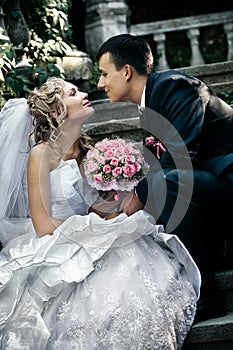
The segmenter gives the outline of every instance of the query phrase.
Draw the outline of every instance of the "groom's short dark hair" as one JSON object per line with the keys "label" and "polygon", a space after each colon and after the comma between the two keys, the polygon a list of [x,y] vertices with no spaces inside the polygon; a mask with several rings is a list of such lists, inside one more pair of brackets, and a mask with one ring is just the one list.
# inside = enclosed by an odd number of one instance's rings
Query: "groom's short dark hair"
{"label": "groom's short dark hair", "polygon": [[122,34],[115,36],[111,37],[100,46],[96,54],[96,59],[99,61],[102,55],[106,53],[109,53],[111,59],[115,66],[118,71],[126,64],[132,65],[139,74],[150,74],[153,70],[153,58],[151,49],[148,43],[143,39],[139,37],[129,34]]}

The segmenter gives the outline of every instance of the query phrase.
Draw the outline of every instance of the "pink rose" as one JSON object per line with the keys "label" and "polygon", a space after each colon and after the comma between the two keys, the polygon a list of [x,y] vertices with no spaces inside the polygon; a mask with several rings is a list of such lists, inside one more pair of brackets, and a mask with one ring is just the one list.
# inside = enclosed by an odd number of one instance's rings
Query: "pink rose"
{"label": "pink rose", "polygon": [[124,155],[124,147],[120,145],[120,146],[115,149],[115,155],[118,157],[120,157]]}
{"label": "pink rose", "polygon": [[125,157],[125,161],[128,163],[134,163],[135,161],[135,157],[132,155],[128,155]]}
{"label": "pink rose", "polygon": [[128,164],[126,164],[123,170],[125,172],[123,173],[127,175],[127,177],[131,177],[130,178],[135,174],[135,170],[134,165]]}
{"label": "pink rose", "polygon": [[114,152],[110,149],[105,152],[104,153],[104,157],[107,159],[111,159],[115,156]]}
{"label": "pink rose", "polygon": [[141,165],[139,163],[135,162],[133,165],[135,170],[135,172],[139,172],[141,169]]}
{"label": "pink rose", "polygon": [[105,158],[102,156],[100,154],[98,160],[100,164],[105,164]]}
{"label": "pink rose", "polygon": [[98,161],[99,156],[99,152],[98,151],[94,149],[95,150],[89,151],[88,151],[87,155],[87,159],[97,159]]}
{"label": "pink rose", "polygon": [[115,193],[114,196],[114,198],[116,201],[120,199],[120,194],[119,193]]}
{"label": "pink rose", "polygon": [[111,173],[111,167],[109,165],[105,165],[103,168],[103,171],[106,173]]}
{"label": "pink rose", "polygon": [[117,177],[121,175],[122,173],[122,168],[121,167],[117,167],[112,170],[112,175],[115,177]]}
{"label": "pink rose", "polygon": [[88,170],[91,172],[93,172],[97,170],[98,169],[98,165],[93,161],[91,159],[88,163]]}
{"label": "pink rose", "polygon": [[106,149],[106,144],[108,141],[108,139],[106,138],[104,139],[103,140],[96,143],[95,148],[97,148],[102,151],[104,152]]}
{"label": "pink rose", "polygon": [[102,182],[102,174],[100,173],[93,176],[95,182],[100,183]]}
{"label": "pink rose", "polygon": [[145,140],[146,145],[149,146],[153,146],[155,144],[155,140],[154,137],[150,136],[151,137],[146,137]]}
{"label": "pink rose", "polygon": [[126,146],[124,149],[124,154],[131,154],[132,153],[131,148]]}
{"label": "pink rose", "polygon": [[112,165],[116,167],[118,166],[119,162],[117,158],[113,158],[110,163]]}

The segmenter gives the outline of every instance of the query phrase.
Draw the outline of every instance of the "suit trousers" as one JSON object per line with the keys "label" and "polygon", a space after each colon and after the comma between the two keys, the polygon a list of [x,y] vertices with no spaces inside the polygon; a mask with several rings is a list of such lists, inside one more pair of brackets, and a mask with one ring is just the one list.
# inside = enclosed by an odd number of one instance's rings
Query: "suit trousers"
{"label": "suit trousers", "polygon": [[230,236],[230,229],[233,235],[233,221],[230,216],[233,206],[233,172],[230,167],[222,175],[218,176],[211,172],[206,170],[188,170],[166,169],[161,170],[152,175],[151,182],[151,189],[149,188],[149,211],[155,218],[157,222],[163,224],[167,232],[172,234],[176,234],[189,251],[200,270],[202,277],[202,283],[201,294],[208,294],[213,291],[214,277],[214,273],[224,257],[225,251],[225,242]]}

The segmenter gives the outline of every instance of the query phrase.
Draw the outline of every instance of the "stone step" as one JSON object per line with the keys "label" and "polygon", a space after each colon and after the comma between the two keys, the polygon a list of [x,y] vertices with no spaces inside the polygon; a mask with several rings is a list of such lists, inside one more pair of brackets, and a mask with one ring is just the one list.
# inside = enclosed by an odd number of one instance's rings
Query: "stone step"
{"label": "stone step", "polygon": [[[108,99],[101,99],[92,101],[92,106],[94,107],[95,111],[94,115],[88,119],[86,121],[83,126],[86,131],[92,136],[94,140],[98,138],[98,140],[105,137],[111,137],[112,134],[116,134],[130,138],[135,138],[135,141],[139,141],[141,135],[138,108],[136,104],[130,102],[126,102],[110,103]],[[220,82],[214,83],[213,81],[210,85],[214,90],[221,91],[233,91],[233,80],[226,82]]]}
{"label": "stone step", "polygon": [[218,286],[221,291],[225,301],[226,309],[227,312],[233,312],[233,270],[231,269],[227,270],[218,272],[215,274],[216,278],[216,281]]}
{"label": "stone step", "polygon": [[208,320],[204,321],[194,324],[182,350],[233,350],[233,312],[229,312],[226,316]]}
{"label": "stone step", "polygon": [[190,333],[186,340],[185,344],[182,350],[233,350],[233,270],[224,270],[216,273],[216,281],[219,288],[222,292],[224,299],[225,299],[227,315],[223,317],[216,318],[200,322],[193,325]]}
{"label": "stone step", "polygon": [[177,70],[181,72],[195,77],[201,80],[211,87],[217,93],[223,91],[232,91],[233,87],[232,75],[233,69],[233,61],[224,61],[226,62],[221,62],[209,64],[179,68]]}

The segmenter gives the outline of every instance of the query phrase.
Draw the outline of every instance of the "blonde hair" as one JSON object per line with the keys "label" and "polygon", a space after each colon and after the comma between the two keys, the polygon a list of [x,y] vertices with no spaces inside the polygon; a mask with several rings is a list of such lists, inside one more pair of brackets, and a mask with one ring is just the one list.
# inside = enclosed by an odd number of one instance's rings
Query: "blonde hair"
{"label": "blonde hair", "polygon": [[[51,77],[38,89],[34,89],[29,96],[28,101],[30,111],[33,117],[34,133],[33,131],[36,144],[42,142],[50,141],[54,141],[60,132],[60,128],[62,124],[66,117],[67,110],[62,98],[64,94],[65,81],[63,79],[56,77]],[[81,153],[82,159],[90,148],[91,144],[91,138],[83,130],[78,141]]]}
{"label": "blonde hair", "polygon": [[65,82],[62,78],[52,77],[47,80],[38,90],[37,88],[29,95],[28,102],[30,110],[33,117],[34,133],[35,142],[38,143],[43,141],[47,141],[52,140],[58,133],[61,125],[65,119],[66,115],[66,107],[63,101],[62,97],[64,93]]}

